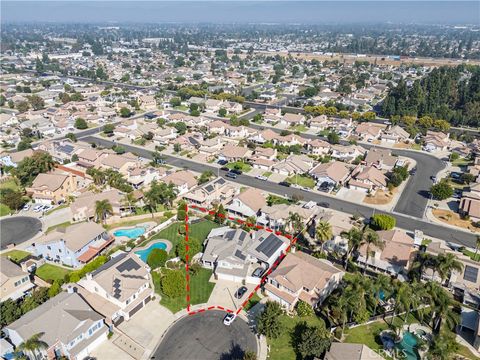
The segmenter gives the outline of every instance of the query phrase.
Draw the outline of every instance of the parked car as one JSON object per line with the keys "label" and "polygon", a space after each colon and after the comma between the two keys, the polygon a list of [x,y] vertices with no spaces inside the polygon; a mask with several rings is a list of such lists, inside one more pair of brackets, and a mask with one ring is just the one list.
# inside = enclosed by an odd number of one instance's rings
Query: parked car
{"label": "parked car", "polygon": [[54,208],[53,207],[52,205],[44,205],[42,209],[43,213],[44,212],[48,211]]}
{"label": "parked car", "polygon": [[235,179],[237,178],[237,174],[231,171],[228,172],[224,175],[229,178]]}
{"label": "parked car", "polygon": [[261,267],[257,267],[259,268],[256,268],[252,274],[253,277],[257,277],[260,278],[263,274],[265,271],[265,269]]}
{"label": "parked car", "polygon": [[416,167],[414,168],[410,171],[410,175],[412,176],[416,174],[417,168]]}
{"label": "parked car", "polygon": [[239,288],[236,292],[234,296],[236,297],[234,298],[240,299],[242,298],[245,293],[246,293],[248,289],[244,286],[243,286]]}
{"label": "parked car", "polygon": [[330,207],[330,204],[326,202],[318,202],[317,205],[321,207],[328,208]]}
{"label": "parked car", "polygon": [[288,182],[286,181],[283,181],[279,182],[279,185],[287,187],[289,187],[292,185]]}
{"label": "parked car", "polygon": [[236,315],[232,313],[228,313],[224,318],[223,323],[225,324],[223,325],[230,326],[232,324],[236,317]]}
{"label": "parked car", "polygon": [[224,166],[220,168],[220,170],[225,171],[230,171],[230,169],[228,167]]}
{"label": "parked car", "polygon": [[433,182],[436,183],[437,181],[437,177],[436,176],[432,176],[430,177]]}
{"label": "parked car", "polygon": [[29,205],[28,203],[24,205],[22,209],[26,211],[28,211],[30,208],[30,203]]}
{"label": "parked car", "polygon": [[264,181],[266,181],[269,179],[266,177],[261,175],[257,175],[256,178],[256,179]]}
{"label": "parked car", "polygon": [[238,175],[241,175],[243,172],[241,170],[237,169],[231,169],[230,171]]}
{"label": "parked car", "polygon": [[226,165],[228,162],[227,160],[219,160],[217,163],[222,166]]}
{"label": "parked car", "polygon": [[33,208],[33,211],[36,212],[42,211],[43,207],[43,205],[39,204],[37,206],[36,204]]}

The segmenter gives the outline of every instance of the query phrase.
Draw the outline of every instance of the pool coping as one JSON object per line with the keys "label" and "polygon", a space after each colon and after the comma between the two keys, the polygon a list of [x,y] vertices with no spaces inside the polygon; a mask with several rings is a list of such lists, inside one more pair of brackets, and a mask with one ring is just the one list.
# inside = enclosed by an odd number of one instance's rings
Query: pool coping
{"label": "pool coping", "polygon": [[[150,226],[150,222],[143,222],[145,223],[140,223],[135,225],[125,226],[121,226],[114,228],[113,228],[108,231],[111,236],[115,237],[115,239],[120,241],[121,242],[127,242],[131,240],[135,241],[150,231],[154,226]],[[141,235],[133,239],[123,235],[121,236],[114,235],[114,232],[120,230],[125,230],[137,228],[142,226],[145,230],[145,232]]]}

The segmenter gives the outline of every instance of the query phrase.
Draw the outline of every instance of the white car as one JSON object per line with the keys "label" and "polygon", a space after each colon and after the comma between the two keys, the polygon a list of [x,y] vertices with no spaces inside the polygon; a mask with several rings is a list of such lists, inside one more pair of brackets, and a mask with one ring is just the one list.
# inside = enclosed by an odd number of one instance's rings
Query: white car
{"label": "white car", "polygon": [[269,179],[266,177],[261,175],[257,175],[256,178],[256,179],[264,181],[266,181]]}
{"label": "white car", "polygon": [[26,211],[28,211],[30,208],[30,203],[29,205],[28,203],[24,205],[22,209]]}
{"label": "white car", "polygon": [[36,212],[38,212],[42,210],[43,209],[43,205],[36,205],[33,207],[33,211]]}
{"label": "white car", "polygon": [[228,313],[224,318],[223,323],[225,324],[223,325],[230,326],[232,324],[236,317],[236,315],[232,313]]}
{"label": "white car", "polygon": [[45,212],[50,210],[54,207],[52,205],[44,205],[42,211],[43,211]]}

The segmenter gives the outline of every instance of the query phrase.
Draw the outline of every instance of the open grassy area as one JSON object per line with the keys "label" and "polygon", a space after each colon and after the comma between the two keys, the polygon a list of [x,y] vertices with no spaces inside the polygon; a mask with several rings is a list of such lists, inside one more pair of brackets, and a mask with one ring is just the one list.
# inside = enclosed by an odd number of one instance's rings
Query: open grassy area
{"label": "open grassy area", "polygon": [[292,200],[282,197],[270,194],[269,194],[267,198],[267,203],[269,206],[277,204],[292,204],[293,202]]}
{"label": "open grassy area", "polygon": [[3,204],[0,203],[0,216],[5,216],[10,214],[11,212],[10,208],[7,205]]}
{"label": "open grassy area", "polygon": [[466,346],[459,344],[459,349],[456,353],[468,359],[475,360],[480,360],[480,358],[474,355]]}
{"label": "open grassy area", "polygon": [[11,250],[1,255],[7,257],[8,257],[13,260],[13,261],[18,262],[30,255],[30,253],[26,251],[20,250]]}
{"label": "open grassy area", "polygon": [[250,309],[258,303],[259,303],[261,299],[258,295],[259,294],[255,293],[254,294],[252,297],[245,306],[244,309],[246,311],[250,310]]}
{"label": "open grassy area", "polygon": [[[202,268],[194,275],[190,279],[190,295],[191,305],[206,303],[208,300],[215,285],[214,283],[209,282],[212,272],[211,270]],[[172,298],[163,295],[161,291],[160,278],[155,275],[153,280],[156,292],[162,296],[160,303],[174,313],[186,308],[187,306],[186,295],[184,294],[178,297]]]}
{"label": "open grassy area", "polygon": [[58,228],[65,228],[71,225],[71,223],[72,222],[68,221],[66,222],[51,226],[45,231],[45,234],[47,234],[52,231]]}
{"label": "open grassy area", "polygon": [[300,125],[294,125],[296,126],[289,127],[289,130],[296,132],[304,132],[308,131],[308,127],[302,124],[298,124]]}
{"label": "open grassy area", "polygon": [[238,169],[245,173],[248,173],[252,168],[250,165],[240,161],[236,161],[238,162],[232,162],[227,164],[226,166],[230,169]]}
{"label": "open grassy area", "polygon": [[310,177],[302,175],[295,175],[291,177],[286,179],[286,181],[292,184],[297,184],[302,187],[314,188],[316,183],[314,179]]}
{"label": "open grassy area", "polygon": [[455,166],[468,166],[471,162],[472,161],[464,158],[459,158],[453,161],[452,160],[452,165]]}
{"label": "open grassy area", "polygon": [[45,281],[51,281],[64,279],[64,278],[66,274],[71,272],[72,271],[55,265],[49,264],[45,264],[41,266],[36,270],[36,275]]}
{"label": "open grassy area", "polygon": [[13,179],[10,179],[0,183],[0,189],[10,189],[16,191],[21,191],[22,189],[20,185]]}
{"label": "open grassy area", "polygon": [[292,336],[296,325],[301,322],[306,321],[309,325],[314,326],[314,325],[321,326],[324,321],[314,315],[307,317],[290,317],[286,315],[281,315],[281,322],[283,330],[281,335],[275,339],[267,339],[268,344],[270,347],[269,359],[274,360],[289,360],[297,358],[294,349],[292,345]]}

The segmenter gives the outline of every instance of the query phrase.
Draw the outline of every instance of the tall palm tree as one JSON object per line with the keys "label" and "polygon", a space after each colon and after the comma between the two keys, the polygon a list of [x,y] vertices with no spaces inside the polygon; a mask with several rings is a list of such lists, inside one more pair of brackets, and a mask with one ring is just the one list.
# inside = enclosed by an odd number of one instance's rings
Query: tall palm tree
{"label": "tall palm tree", "polygon": [[435,334],[439,333],[444,323],[451,329],[455,327],[459,322],[459,316],[452,309],[453,302],[450,294],[440,285],[436,282],[427,282],[425,291],[428,296],[429,304],[430,305],[429,310],[431,312],[432,328]]}
{"label": "tall palm tree", "polygon": [[112,214],[113,212],[112,206],[108,199],[104,199],[106,200],[99,200],[95,202],[95,212],[97,223],[98,221],[105,222],[106,218],[108,214]]}
{"label": "tall palm tree", "polygon": [[303,226],[303,222],[301,217],[298,213],[290,212],[289,211],[289,215],[286,221],[287,228],[289,228],[290,229],[292,234],[294,235],[302,230]]}
{"label": "tall palm tree", "polygon": [[323,252],[323,246],[326,241],[330,240],[333,236],[332,228],[331,224],[326,221],[320,221],[317,223],[316,232],[316,239],[320,244],[321,252]]}
{"label": "tall palm tree", "polygon": [[135,196],[134,198],[133,192],[126,192],[122,200],[123,205],[125,205],[127,206],[130,211],[132,207],[132,205],[135,201]]}
{"label": "tall palm tree", "polygon": [[362,233],[358,228],[354,227],[352,227],[349,231],[345,232],[342,232],[341,236],[348,240],[348,248],[346,256],[345,267],[346,268],[349,260],[353,252],[353,251],[357,250],[361,242],[362,238]]}
{"label": "tall palm tree", "polygon": [[383,293],[384,297],[385,298],[390,297],[389,296],[391,292],[391,279],[390,277],[383,274],[379,274],[373,283],[372,286],[374,293],[374,306],[372,314],[374,317],[376,314],[377,307],[381,299],[380,298],[380,294]]}
{"label": "tall palm tree", "polygon": [[370,254],[370,248],[373,246],[382,250],[384,249],[385,243],[384,241],[380,239],[379,235],[373,230],[367,227],[363,233],[363,234],[361,242],[361,245],[366,245],[366,249],[365,262],[363,272],[365,273],[368,261]]}
{"label": "tall palm tree", "polygon": [[154,214],[156,211],[157,207],[157,203],[154,198],[150,197],[146,197],[145,199],[144,210],[150,212],[152,216],[152,220],[154,218]]}
{"label": "tall palm tree", "polygon": [[440,254],[437,258],[438,265],[437,266],[437,270],[442,280],[442,282],[449,278],[453,270],[454,271],[461,272],[463,269],[463,265],[454,254],[450,253]]}
{"label": "tall palm tree", "polygon": [[25,352],[32,355],[34,359],[37,359],[37,353],[39,350],[46,349],[48,348],[48,344],[40,339],[44,334],[43,332],[32,335],[29,339],[28,339],[23,342],[17,346],[17,351],[21,352]]}

